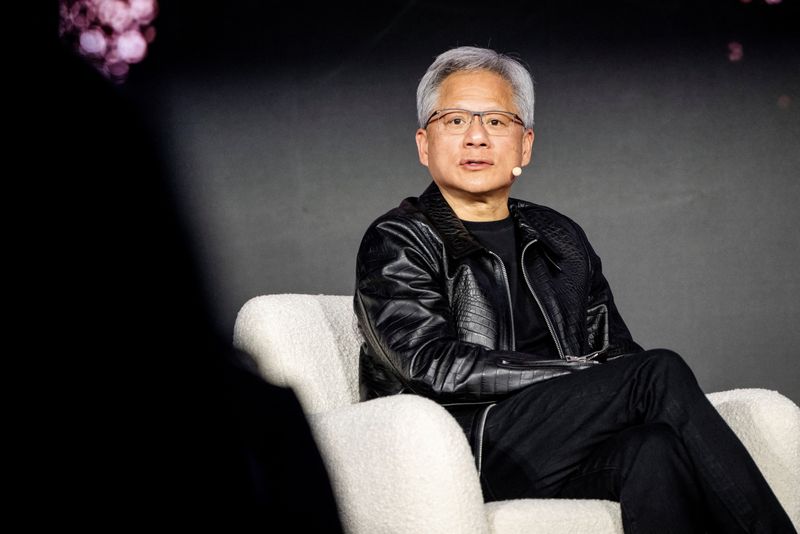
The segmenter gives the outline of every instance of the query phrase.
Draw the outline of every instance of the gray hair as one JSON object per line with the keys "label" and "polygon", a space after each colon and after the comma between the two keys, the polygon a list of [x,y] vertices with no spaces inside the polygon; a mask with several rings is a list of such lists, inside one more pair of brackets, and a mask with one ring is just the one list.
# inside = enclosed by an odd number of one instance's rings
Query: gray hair
{"label": "gray hair", "polygon": [[514,102],[526,128],[532,128],[534,123],[534,90],[532,77],[527,68],[518,60],[490,49],[464,46],[451,49],[437,56],[419,83],[417,90],[417,111],[420,128],[424,128],[427,121],[434,112],[439,97],[440,87],[446,77],[453,73],[484,70],[496,73],[508,81],[512,89]]}

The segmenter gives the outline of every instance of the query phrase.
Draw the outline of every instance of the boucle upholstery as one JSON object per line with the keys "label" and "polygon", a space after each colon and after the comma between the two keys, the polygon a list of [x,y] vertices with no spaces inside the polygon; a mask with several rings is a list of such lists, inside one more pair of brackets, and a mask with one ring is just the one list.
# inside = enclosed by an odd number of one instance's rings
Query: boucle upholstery
{"label": "boucle upholstery", "polygon": [[352,308],[352,297],[322,295],[314,296],[308,295],[283,294],[256,297],[245,303],[238,315],[234,329],[234,344],[255,358],[264,377],[273,384],[292,388],[307,413],[319,413],[358,402],[358,356],[361,339],[358,333]]}
{"label": "boucle upholstery", "polygon": [[[252,356],[264,378],[275,384],[292,388],[304,409],[330,476],[344,528],[350,533],[535,534],[622,533],[619,503],[597,500],[521,499],[484,504],[477,472],[465,437],[456,422],[434,401],[411,395],[400,395],[358,403],[358,353],[361,340],[355,325],[351,296],[283,294],[254,297],[239,311],[234,330],[234,345]],[[759,389],[744,389],[709,394],[710,400],[745,444],[797,527],[800,523],[800,408],[777,392]]]}
{"label": "boucle upholstery", "polygon": [[507,534],[575,534],[579,533],[596,534],[623,534],[619,503],[605,500],[549,499],[519,499],[484,504],[492,532]]}
{"label": "boucle upholstery", "polygon": [[431,400],[411,395],[398,395],[350,406],[331,412],[310,416],[310,423],[329,471],[342,522],[350,533],[442,533],[488,533],[487,521],[483,508],[483,499],[473,459],[462,430],[451,416],[440,406]]}
{"label": "boucle upholstery", "polygon": [[798,530],[800,526],[800,408],[790,400],[775,391],[760,389],[736,389],[708,394],[709,399],[744,444]]}

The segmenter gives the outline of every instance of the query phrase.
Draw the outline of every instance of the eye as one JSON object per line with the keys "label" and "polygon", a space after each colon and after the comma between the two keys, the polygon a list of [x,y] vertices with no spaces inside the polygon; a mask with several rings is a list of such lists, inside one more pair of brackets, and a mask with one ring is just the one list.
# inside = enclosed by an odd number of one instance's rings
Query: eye
{"label": "eye", "polygon": [[495,128],[502,128],[508,126],[510,119],[504,115],[496,114],[487,115],[484,120],[484,125]]}
{"label": "eye", "polygon": [[463,113],[448,113],[443,117],[443,121],[446,126],[452,126],[457,127],[465,125],[469,122],[468,117]]}

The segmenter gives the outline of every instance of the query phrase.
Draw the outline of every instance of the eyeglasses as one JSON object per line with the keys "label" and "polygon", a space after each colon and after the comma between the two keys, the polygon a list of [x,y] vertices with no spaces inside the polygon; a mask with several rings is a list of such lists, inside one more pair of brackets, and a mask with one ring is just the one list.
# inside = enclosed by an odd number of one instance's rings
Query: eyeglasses
{"label": "eyeglasses", "polygon": [[513,129],[513,124],[524,125],[522,119],[514,113],[505,111],[493,110],[480,112],[461,109],[443,109],[434,112],[426,123],[426,128],[432,121],[438,121],[443,131],[449,134],[463,134],[469,129],[475,116],[479,117],[482,125],[489,134],[495,136],[501,136],[510,135]]}

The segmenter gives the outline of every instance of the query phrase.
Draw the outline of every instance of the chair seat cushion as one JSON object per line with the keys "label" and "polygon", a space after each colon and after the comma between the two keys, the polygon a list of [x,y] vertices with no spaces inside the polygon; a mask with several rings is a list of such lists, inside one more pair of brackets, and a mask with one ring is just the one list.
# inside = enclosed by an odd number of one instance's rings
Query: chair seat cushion
{"label": "chair seat cushion", "polygon": [[619,503],[605,500],[549,499],[516,499],[484,504],[491,532],[499,534],[571,534],[580,533],[605,534],[623,534]]}

